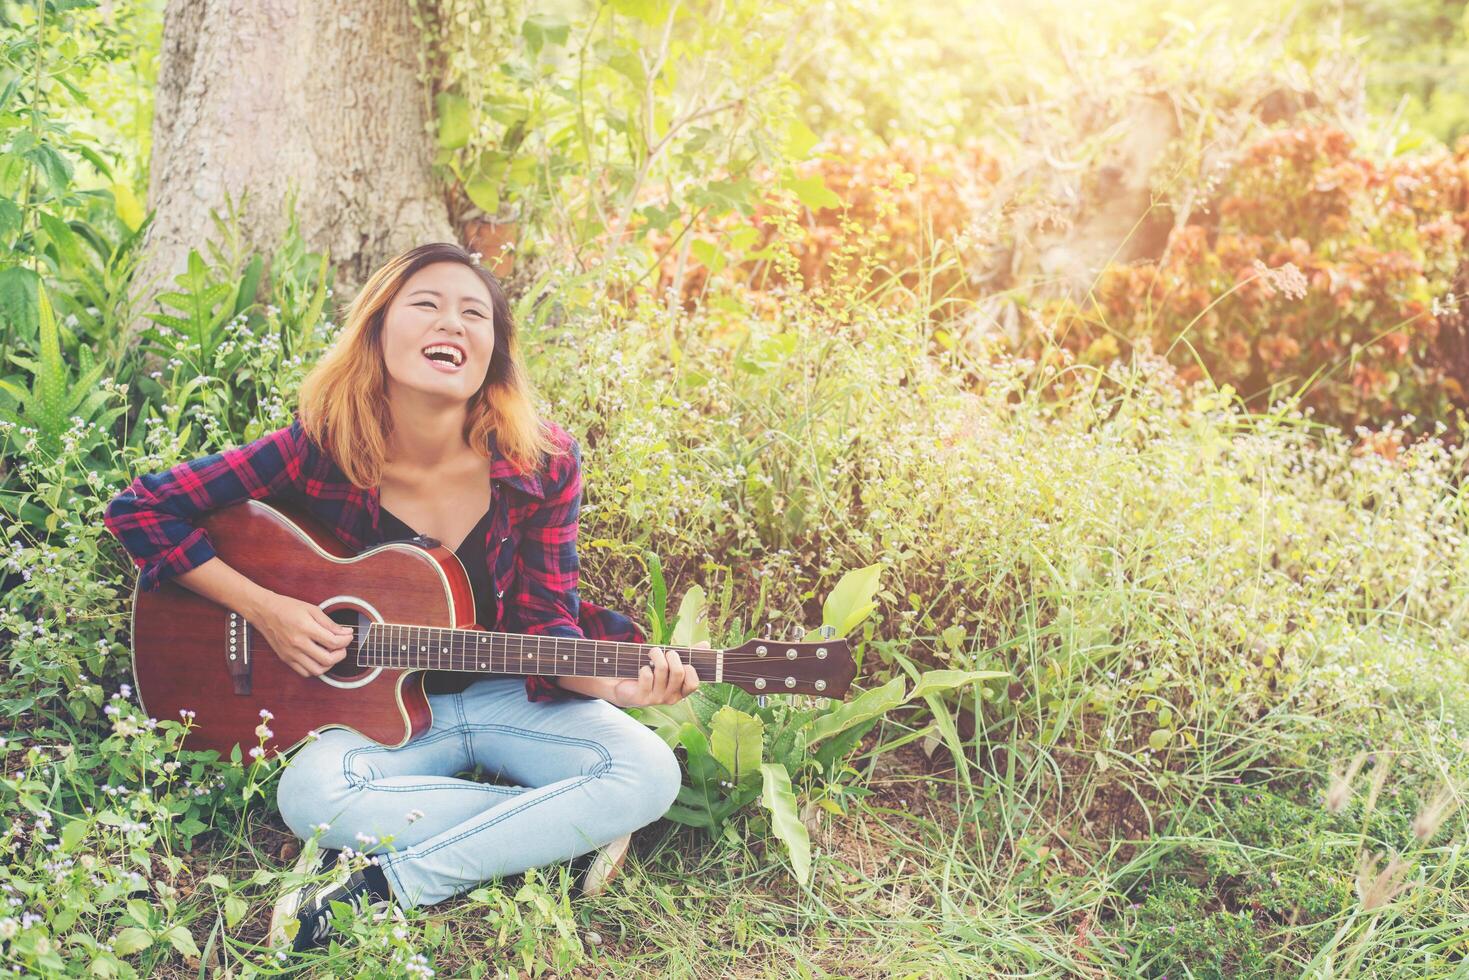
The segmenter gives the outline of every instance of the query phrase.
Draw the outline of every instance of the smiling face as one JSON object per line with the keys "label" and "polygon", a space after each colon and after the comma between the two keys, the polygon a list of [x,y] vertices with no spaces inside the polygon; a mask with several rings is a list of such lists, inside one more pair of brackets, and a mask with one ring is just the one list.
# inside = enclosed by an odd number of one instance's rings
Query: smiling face
{"label": "smiling face", "polygon": [[485,380],[496,343],[490,292],[484,281],[469,268],[456,262],[437,262],[413,273],[384,311],[382,338],[389,394],[406,389],[425,395],[464,402],[473,397]]}

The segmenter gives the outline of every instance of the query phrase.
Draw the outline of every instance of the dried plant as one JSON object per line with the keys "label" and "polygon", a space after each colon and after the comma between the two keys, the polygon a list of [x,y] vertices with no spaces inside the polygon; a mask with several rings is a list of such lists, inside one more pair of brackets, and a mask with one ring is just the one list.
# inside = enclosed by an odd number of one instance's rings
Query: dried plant
{"label": "dried plant", "polygon": [[1380,852],[1372,854],[1364,852],[1359,858],[1356,883],[1357,893],[1364,911],[1370,912],[1380,908],[1414,884],[1403,880],[1414,865],[1395,853],[1380,871],[1377,866],[1382,856]]}
{"label": "dried plant", "polygon": [[1457,809],[1458,803],[1455,793],[1449,786],[1442,786],[1430,801],[1423,805],[1411,824],[1412,833],[1419,843],[1426,845],[1437,833],[1449,816]]}
{"label": "dried plant", "polygon": [[1325,807],[1332,815],[1341,813],[1350,799],[1352,791],[1351,784],[1367,759],[1368,753],[1361,750],[1350,762],[1345,772],[1333,771],[1331,783],[1325,794]]}

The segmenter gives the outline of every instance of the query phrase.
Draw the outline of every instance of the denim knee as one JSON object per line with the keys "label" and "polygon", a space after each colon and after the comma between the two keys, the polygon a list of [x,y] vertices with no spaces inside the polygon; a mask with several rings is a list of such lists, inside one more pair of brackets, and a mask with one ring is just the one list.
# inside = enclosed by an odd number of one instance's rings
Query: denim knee
{"label": "denim knee", "polygon": [[302,840],[311,836],[317,824],[330,821],[332,815],[330,811],[347,788],[342,767],[342,755],[356,742],[352,733],[339,730],[329,730],[296,751],[282,771],[277,786],[277,807],[285,823]]}
{"label": "denim knee", "polygon": [[626,757],[617,759],[632,784],[631,801],[642,826],[654,822],[665,814],[676,798],[682,784],[682,768],[674,752],[662,739],[649,729],[643,728],[639,736],[628,749]]}

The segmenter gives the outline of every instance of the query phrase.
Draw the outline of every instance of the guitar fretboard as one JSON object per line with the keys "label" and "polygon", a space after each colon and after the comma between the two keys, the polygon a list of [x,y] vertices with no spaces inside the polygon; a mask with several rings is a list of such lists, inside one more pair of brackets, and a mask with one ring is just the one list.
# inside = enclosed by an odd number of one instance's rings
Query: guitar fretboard
{"label": "guitar fretboard", "polygon": [[[423,669],[494,673],[637,678],[640,667],[651,664],[648,653],[658,645],[626,642],[381,623],[372,623],[358,647],[356,662],[361,667],[381,666],[405,669]],[[715,681],[719,650],[665,646],[661,649],[678,652],[681,663],[693,665],[701,681]]]}

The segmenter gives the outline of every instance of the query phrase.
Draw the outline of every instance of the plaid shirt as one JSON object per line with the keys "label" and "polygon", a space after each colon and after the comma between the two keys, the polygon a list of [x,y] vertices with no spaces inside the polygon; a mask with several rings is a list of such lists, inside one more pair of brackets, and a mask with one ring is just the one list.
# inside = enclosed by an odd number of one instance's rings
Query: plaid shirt
{"label": "plaid shirt", "polygon": [[[278,498],[302,505],[358,553],[380,543],[378,490],[356,488],[323,450],[308,438],[298,416],[291,424],[246,445],[180,464],[164,472],[139,476],[107,505],[103,521],[140,568],[139,587],[144,591],[156,590],[163,580],[195,568],[217,554],[205,530],[190,522],[200,513],[245,500]],[[552,437],[571,453],[551,458],[547,471],[521,475],[499,451],[493,433],[490,438],[490,477],[496,484],[485,550],[495,605],[493,621],[480,609],[480,623],[498,631],[644,643],[644,635],[628,617],[578,598],[579,566],[576,547],[582,491],[580,445],[564,429],[552,423]],[[526,677],[527,699],[541,701],[576,695],[543,676]]]}

